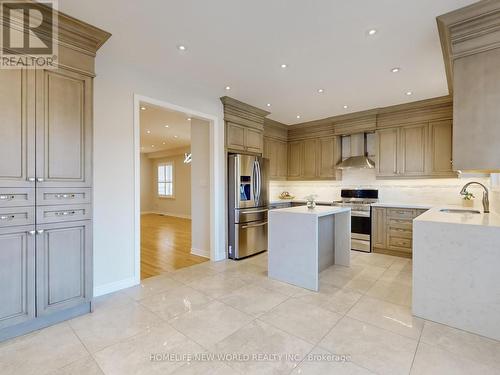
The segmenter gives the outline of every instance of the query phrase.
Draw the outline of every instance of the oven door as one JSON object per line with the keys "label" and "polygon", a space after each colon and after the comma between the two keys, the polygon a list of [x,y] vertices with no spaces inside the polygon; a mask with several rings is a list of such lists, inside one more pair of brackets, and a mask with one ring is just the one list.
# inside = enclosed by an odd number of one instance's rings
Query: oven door
{"label": "oven door", "polygon": [[352,212],[351,217],[351,246],[352,250],[356,250],[366,252],[370,252],[371,250],[370,242],[371,238],[371,218],[369,213],[361,212],[363,213]]}

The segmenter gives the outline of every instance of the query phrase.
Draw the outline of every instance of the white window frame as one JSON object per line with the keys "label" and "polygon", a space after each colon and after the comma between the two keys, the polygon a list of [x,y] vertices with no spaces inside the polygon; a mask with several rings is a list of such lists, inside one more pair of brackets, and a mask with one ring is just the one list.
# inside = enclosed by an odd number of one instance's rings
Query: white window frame
{"label": "white window frame", "polygon": [[[160,199],[174,199],[175,197],[175,166],[173,161],[168,161],[166,162],[161,162],[157,164],[156,173],[156,190],[157,194]],[[159,178],[159,171],[160,167],[168,167],[166,166],[171,166],[172,170],[172,180],[170,181],[160,181]],[[170,195],[164,195],[160,194],[159,189],[160,184],[168,184],[169,182],[172,186],[172,194]]]}

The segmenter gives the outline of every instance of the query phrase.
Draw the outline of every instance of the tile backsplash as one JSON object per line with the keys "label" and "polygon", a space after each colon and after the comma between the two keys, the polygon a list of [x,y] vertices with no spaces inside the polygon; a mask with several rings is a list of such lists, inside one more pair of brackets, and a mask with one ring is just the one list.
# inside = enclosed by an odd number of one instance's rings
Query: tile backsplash
{"label": "tile backsplash", "polygon": [[[479,181],[491,189],[492,211],[500,213],[500,178],[483,175],[463,175],[459,178],[441,179],[376,180],[375,170],[344,170],[342,181],[270,181],[270,201],[278,201],[280,192],[287,191],[298,199],[302,199],[308,194],[317,194],[317,201],[331,201],[340,199],[340,192],[342,188],[371,188],[379,190],[379,201],[386,203],[408,203],[438,205],[462,205],[463,201],[459,193],[463,185],[470,181]],[[475,195],[474,206],[482,209],[482,188],[472,187],[468,190]]]}

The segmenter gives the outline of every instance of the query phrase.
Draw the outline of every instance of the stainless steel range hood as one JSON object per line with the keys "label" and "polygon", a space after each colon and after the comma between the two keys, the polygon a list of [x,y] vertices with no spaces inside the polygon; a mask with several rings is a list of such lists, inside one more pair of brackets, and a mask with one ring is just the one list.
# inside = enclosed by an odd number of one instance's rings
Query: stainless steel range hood
{"label": "stainless steel range hood", "polygon": [[349,136],[350,140],[350,156],[337,165],[338,169],[373,169],[375,166],[375,162],[368,157],[367,148],[367,137],[366,133],[361,133],[357,134],[353,134]]}

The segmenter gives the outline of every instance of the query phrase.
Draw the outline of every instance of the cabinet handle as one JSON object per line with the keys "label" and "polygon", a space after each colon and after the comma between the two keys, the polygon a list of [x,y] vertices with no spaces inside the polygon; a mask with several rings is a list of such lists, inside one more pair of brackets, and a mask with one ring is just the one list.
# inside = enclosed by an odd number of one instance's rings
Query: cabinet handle
{"label": "cabinet handle", "polygon": [[9,215],[7,216],[0,216],[0,220],[5,221],[12,221],[15,217],[15,215]]}
{"label": "cabinet handle", "polygon": [[37,178],[37,182],[44,182],[44,178]]}
{"label": "cabinet handle", "polygon": [[267,225],[268,223],[266,222],[264,222],[262,223],[250,225],[246,225],[241,227],[243,229],[258,227]]}
{"label": "cabinet handle", "polygon": [[0,195],[0,200],[4,200],[11,201],[15,199],[15,196],[13,195]]}
{"label": "cabinet handle", "polygon": [[39,235],[43,234],[44,232],[44,230],[42,229],[38,230],[35,232]]}
{"label": "cabinet handle", "polygon": [[30,177],[26,179],[30,182],[34,182],[37,180],[33,177]]}
{"label": "cabinet handle", "polygon": [[34,230],[26,232],[31,236],[35,235],[36,233],[36,231]]}
{"label": "cabinet handle", "polygon": [[76,211],[62,211],[60,212],[55,212],[55,215],[58,216],[68,216],[72,215],[71,216],[76,214]]}
{"label": "cabinet handle", "polygon": [[73,199],[75,198],[75,194],[57,194],[54,196],[58,199]]}

